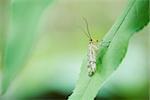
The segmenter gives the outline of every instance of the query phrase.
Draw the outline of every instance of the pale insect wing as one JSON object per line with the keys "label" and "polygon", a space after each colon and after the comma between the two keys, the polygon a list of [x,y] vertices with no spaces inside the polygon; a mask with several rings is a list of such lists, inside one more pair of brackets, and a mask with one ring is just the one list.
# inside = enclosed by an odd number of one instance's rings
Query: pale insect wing
{"label": "pale insect wing", "polygon": [[88,49],[88,67],[87,65],[88,69],[88,75],[91,76],[96,72],[96,51],[97,47],[92,41],[90,44],[89,42]]}

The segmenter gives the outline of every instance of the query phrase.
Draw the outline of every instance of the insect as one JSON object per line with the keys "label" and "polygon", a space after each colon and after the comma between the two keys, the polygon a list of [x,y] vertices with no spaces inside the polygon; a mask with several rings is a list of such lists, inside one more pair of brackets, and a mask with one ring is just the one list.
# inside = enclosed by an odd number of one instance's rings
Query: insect
{"label": "insect", "polygon": [[87,64],[88,76],[91,76],[89,77],[93,76],[96,71],[96,58],[98,47],[98,40],[93,39],[93,38],[90,33],[88,23],[86,19],[84,18],[82,19],[85,21],[86,27],[87,32],[84,31],[84,32],[89,39],[88,49],[87,60],[88,60]]}

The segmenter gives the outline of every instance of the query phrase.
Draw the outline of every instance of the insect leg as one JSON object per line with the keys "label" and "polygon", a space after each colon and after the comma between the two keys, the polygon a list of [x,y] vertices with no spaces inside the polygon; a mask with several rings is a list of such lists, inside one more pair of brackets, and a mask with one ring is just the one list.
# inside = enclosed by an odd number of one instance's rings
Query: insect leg
{"label": "insect leg", "polygon": [[103,41],[102,39],[100,46],[105,47],[107,47],[108,48],[111,42],[112,41]]}

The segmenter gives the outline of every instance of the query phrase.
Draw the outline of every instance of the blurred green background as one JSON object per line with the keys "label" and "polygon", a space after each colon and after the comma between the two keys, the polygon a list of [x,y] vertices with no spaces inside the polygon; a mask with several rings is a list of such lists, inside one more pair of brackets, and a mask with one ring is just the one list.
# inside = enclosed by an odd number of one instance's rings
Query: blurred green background
{"label": "blurred green background", "polygon": [[[111,27],[117,18],[121,13],[125,7],[127,0],[54,0],[54,2],[45,9],[39,21],[36,37],[34,45],[32,47],[32,51],[23,66],[25,66],[17,74],[16,78],[12,81],[3,97],[10,98],[10,97],[19,98],[41,98],[66,99],[72,92],[75,86],[80,71],[80,67],[83,59],[87,52],[88,39],[82,32],[81,28],[85,29],[85,25],[82,19],[83,15],[88,21],[91,33],[94,38],[101,40],[102,38],[107,32]],[[144,100],[148,100],[148,92],[149,88],[148,75],[149,70],[148,68],[149,64],[148,58],[150,55],[148,49],[150,45],[148,39],[150,38],[148,34],[149,30],[148,31],[149,25],[141,31],[135,34],[130,41],[130,42],[127,54],[125,58],[118,69],[110,79],[106,83],[101,90],[97,96],[97,99],[103,98],[116,99],[130,99],[140,98]],[[25,37],[19,36],[20,40]],[[2,76],[0,73],[0,79]],[[12,34],[8,34],[8,36]]]}

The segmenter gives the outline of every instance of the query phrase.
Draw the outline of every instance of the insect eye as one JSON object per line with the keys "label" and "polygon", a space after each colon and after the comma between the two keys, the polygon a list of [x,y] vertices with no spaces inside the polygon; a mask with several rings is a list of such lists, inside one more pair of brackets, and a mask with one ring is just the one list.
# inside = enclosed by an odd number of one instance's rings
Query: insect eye
{"label": "insect eye", "polygon": [[92,41],[92,39],[89,40]]}

